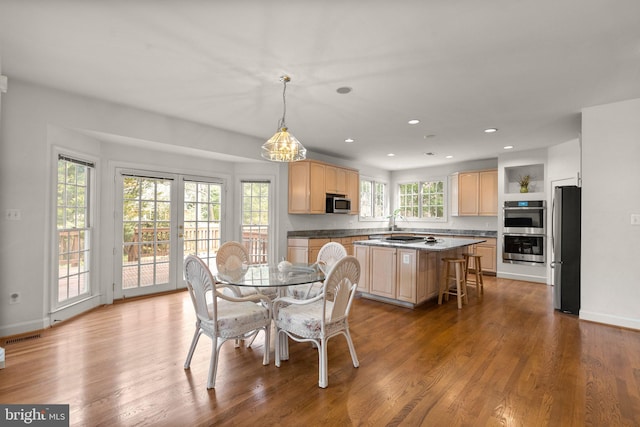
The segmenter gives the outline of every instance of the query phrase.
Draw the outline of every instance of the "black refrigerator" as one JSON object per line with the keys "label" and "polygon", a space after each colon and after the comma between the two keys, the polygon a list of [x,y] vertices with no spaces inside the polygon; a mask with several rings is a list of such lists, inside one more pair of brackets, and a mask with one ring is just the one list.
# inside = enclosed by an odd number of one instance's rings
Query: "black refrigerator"
{"label": "black refrigerator", "polygon": [[576,186],[555,186],[552,208],[552,222],[551,226],[552,248],[552,266],[554,278],[554,308],[563,312],[578,315],[580,308],[580,271],[581,237],[581,188]]}

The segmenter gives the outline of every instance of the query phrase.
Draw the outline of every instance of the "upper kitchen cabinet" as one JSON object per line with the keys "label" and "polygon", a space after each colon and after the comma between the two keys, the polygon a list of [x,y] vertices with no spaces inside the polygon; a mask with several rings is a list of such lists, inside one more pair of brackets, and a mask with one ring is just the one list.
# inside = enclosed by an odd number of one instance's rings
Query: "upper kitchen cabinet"
{"label": "upper kitchen cabinet", "polygon": [[463,172],[456,173],[450,176],[451,216],[497,216],[498,208],[498,198],[497,169],[479,171]]}
{"label": "upper kitchen cabinet", "polygon": [[309,161],[297,161],[289,164],[289,182],[288,201],[289,213],[294,214],[324,214],[326,207],[325,178],[325,164]]}
{"label": "upper kitchen cabinet", "polygon": [[360,189],[359,172],[355,170],[346,169],[347,184],[347,188],[346,195],[351,201],[351,210],[350,214],[359,215],[359,199]]}
{"label": "upper kitchen cabinet", "polygon": [[345,169],[334,166],[329,165],[325,165],[325,192],[328,193],[335,194],[346,195],[347,189],[347,177]]}
{"label": "upper kitchen cabinet", "polygon": [[355,170],[336,166],[313,160],[305,160],[289,163],[289,173],[288,210],[290,214],[326,214],[326,193],[344,195],[351,199],[351,214],[359,214],[359,173]]}

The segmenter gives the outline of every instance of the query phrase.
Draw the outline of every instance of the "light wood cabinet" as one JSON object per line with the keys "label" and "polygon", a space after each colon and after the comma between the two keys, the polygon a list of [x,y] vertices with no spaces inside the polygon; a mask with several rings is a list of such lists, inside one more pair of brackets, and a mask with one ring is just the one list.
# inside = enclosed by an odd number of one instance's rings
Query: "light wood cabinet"
{"label": "light wood cabinet", "polygon": [[357,289],[358,291],[363,292],[370,293],[370,277],[369,250],[369,246],[355,245],[354,248],[354,255],[358,260],[360,264],[360,277]]}
{"label": "light wood cabinet", "polygon": [[351,210],[350,214],[359,215],[359,206],[360,184],[359,175],[358,171],[352,170],[346,170],[347,184],[346,195],[351,201]]}
{"label": "light wood cabinet", "polygon": [[450,176],[450,189],[451,211],[451,216],[497,216],[498,205],[497,178],[497,170],[487,170],[485,171],[463,172],[456,173]]}
{"label": "light wood cabinet", "polygon": [[329,238],[289,238],[288,241],[287,256],[287,260],[293,263],[312,263],[316,262],[319,250],[325,244],[331,241]]}
{"label": "light wood cabinet", "polygon": [[326,214],[326,193],[345,195],[352,200],[352,208],[350,214],[359,214],[359,175],[358,171],[311,160],[297,161],[289,164],[288,210],[290,214]]}
{"label": "light wood cabinet", "polygon": [[393,248],[377,247],[373,246],[369,248],[370,284],[370,293],[374,295],[382,296],[387,298],[396,299],[396,254],[397,250]]}
{"label": "light wood cabinet", "polygon": [[326,165],[325,168],[325,192],[328,193],[335,194],[346,195],[347,189],[347,175],[345,169],[334,166]]}
{"label": "light wood cabinet", "polygon": [[384,301],[393,300],[404,306],[414,307],[429,299],[437,297],[438,293],[439,262],[442,257],[457,257],[464,248],[453,249],[445,252],[427,251],[397,247],[384,247],[361,245],[355,245],[354,249],[361,266],[361,275],[366,274],[362,280],[358,289],[365,297],[376,299],[384,296]]}
{"label": "light wood cabinet", "polygon": [[325,176],[325,165],[317,162],[302,161],[289,163],[289,184],[288,199],[289,213],[298,214],[324,214],[326,210],[326,195],[324,190]]}
{"label": "light wood cabinet", "polygon": [[497,170],[491,170],[487,171],[483,171],[479,172],[479,210],[478,215],[483,216],[497,216],[498,212],[498,177]]}
{"label": "light wood cabinet", "polygon": [[412,302],[416,301],[417,282],[417,277],[418,273],[417,269],[416,250],[398,249],[397,252],[397,299],[403,301]]}
{"label": "light wood cabinet", "polygon": [[471,215],[478,215],[478,201],[479,179],[478,173],[460,173],[458,177],[458,213],[460,216]]}
{"label": "light wood cabinet", "polygon": [[[481,263],[483,272],[491,273],[495,274],[497,271],[496,255],[497,249],[497,239],[493,238],[487,238],[485,242],[475,245],[474,250],[477,254],[482,255]],[[470,260],[470,268],[476,268],[473,264],[472,260]]]}

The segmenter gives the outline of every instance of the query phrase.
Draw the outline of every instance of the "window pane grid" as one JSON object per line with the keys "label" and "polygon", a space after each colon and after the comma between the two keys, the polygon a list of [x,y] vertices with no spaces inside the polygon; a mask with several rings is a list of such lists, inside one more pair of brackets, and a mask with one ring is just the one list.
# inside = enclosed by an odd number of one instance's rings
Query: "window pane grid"
{"label": "window pane grid", "polygon": [[385,216],[385,210],[387,205],[386,184],[372,180],[361,179],[360,184],[360,218],[381,218]]}
{"label": "window pane grid", "polygon": [[218,183],[197,182],[185,181],[184,188],[184,214],[183,247],[184,255],[197,255],[211,267],[215,264],[215,256],[220,245],[221,211],[221,201],[222,185]]}
{"label": "window pane grid", "polygon": [[241,226],[242,238],[242,243],[246,246],[249,251],[250,257],[252,263],[266,263],[268,259],[269,212],[269,188],[270,184],[267,182],[242,182],[242,199],[241,204],[242,208],[241,217],[242,222]]}
{"label": "window pane grid", "polygon": [[169,264],[171,229],[170,225],[171,213],[171,202],[170,197],[171,181],[166,179],[127,176],[123,178],[123,248],[122,289],[129,289],[167,283],[169,279]]}
{"label": "window pane grid", "polygon": [[418,218],[436,220],[441,220],[445,218],[445,186],[443,180],[435,180],[431,181],[417,182],[399,184],[399,214],[406,218]]}
{"label": "window pane grid", "polygon": [[56,222],[57,234],[57,261],[56,265],[57,277],[56,301],[58,306],[76,298],[89,293],[90,256],[91,252],[90,238],[89,203],[89,190],[91,167],[84,164],[80,164],[65,158],[66,159],[58,159],[57,166]]}

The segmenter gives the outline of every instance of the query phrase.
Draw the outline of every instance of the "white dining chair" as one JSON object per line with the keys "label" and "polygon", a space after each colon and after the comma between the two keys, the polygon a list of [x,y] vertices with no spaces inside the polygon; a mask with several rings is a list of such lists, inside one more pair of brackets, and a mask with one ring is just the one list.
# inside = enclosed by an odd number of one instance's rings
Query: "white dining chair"
{"label": "white dining chair", "polygon": [[185,258],[184,269],[186,283],[196,314],[195,331],[184,366],[188,370],[199,339],[202,334],[206,335],[212,339],[212,348],[207,385],[207,390],[215,387],[218,362],[220,349],[227,340],[243,340],[249,337],[253,337],[260,331],[264,331],[264,348],[263,365],[269,365],[271,312],[269,299],[265,296],[260,294],[249,295],[242,297],[233,297],[224,292],[225,285],[216,283],[207,265],[198,257],[190,255]]}
{"label": "white dining chair", "polygon": [[346,256],[335,263],[324,283],[321,294],[313,298],[303,300],[290,297],[277,298],[273,304],[273,311],[276,330],[275,341],[275,365],[280,368],[281,356],[281,340],[290,338],[299,342],[311,342],[318,349],[319,357],[319,387],[324,388],[328,387],[328,356],[327,347],[329,339],[339,335],[345,335],[354,367],[358,368],[359,364],[349,329],[348,316],[355,295],[360,274],[360,264],[354,256]]}
{"label": "white dining chair", "polygon": [[[320,249],[315,263],[326,276],[337,261],[347,256],[347,252],[344,246],[337,242],[328,242],[321,247]],[[303,299],[313,298],[321,293],[323,284],[322,282],[315,282],[313,283],[293,286],[287,289],[289,296],[293,296],[294,298]]]}

